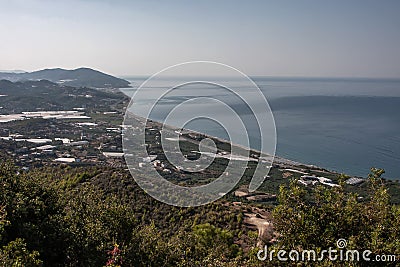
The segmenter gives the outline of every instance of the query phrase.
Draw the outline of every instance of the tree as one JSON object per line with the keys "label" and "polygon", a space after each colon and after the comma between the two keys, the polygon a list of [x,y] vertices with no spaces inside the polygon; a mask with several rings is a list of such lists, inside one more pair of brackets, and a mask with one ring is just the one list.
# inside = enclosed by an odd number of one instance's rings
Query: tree
{"label": "tree", "polygon": [[345,238],[348,242],[346,249],[369,250],[376,254],[400,254],[400,223],[399,218],[400,208],[390,204],[390,199],[387,189],[382,181],[381,176],[385,171],[372,168],[369,177],[370,198],[362,202],[358,200],[358,195],[344,192],[344,182],[345,176],[340,176],[340,186],[333,188],[322,186],[318,186],[308,192],[305,188],[299,185],[296,180],[292,181],[288,187],[281,185],[279,195],[279,205],[273,210],[274,224],[280,235],[279,241],[275,246],[276,251],[280,248],[301,250],[308,249],[313,249],[317,251],[331,247],[336,247],[336,241]]}

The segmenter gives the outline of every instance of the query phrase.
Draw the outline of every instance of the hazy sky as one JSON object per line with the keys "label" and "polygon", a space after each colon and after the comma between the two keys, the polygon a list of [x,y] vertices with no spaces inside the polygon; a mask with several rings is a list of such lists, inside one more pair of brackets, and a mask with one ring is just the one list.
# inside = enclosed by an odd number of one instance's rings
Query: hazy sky
{"label": "hazy sky", "polygon": [[152,74],[167,66],[190,60],[205,60],[216,61],[231,65],[250,75],[283,76],[331,76],[354,77],[400,77],[400,0],[377,0],[293,1],[227,1],[210,0],[194,1],[170,1],[66,0],[0,0],[0,70],[21,69],[28,71],[54,67],[71,68],[86,66],[117,75],[133,74],[138,75]]}

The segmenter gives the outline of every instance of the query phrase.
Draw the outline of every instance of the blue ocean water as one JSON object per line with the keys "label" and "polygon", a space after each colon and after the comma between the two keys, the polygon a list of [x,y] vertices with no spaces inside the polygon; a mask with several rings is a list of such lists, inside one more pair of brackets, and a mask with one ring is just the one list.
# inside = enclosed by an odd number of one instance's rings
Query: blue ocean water
{"label": "blue ocean water", "polygon": [[[400,80],[374,79],[286,78],[254,77],[253,79],[267,99],[274,115],[277,134],[277,144],[276,155],[300,162],[315,165],[346,174],[365,177],[371,167],[385,168],[385,178],[400,179]],[[259,144],[257,124],[251,121],[252,115],[248,107],[228,91],[202,84],[195,84],[181,88],[163,97],[150,117],[162,121],[172,108],[183,101],[197,96],[210,96],[226,103],[234,109],[247,123],[248,132],[250,136],[250,146],[257,149]],[[200,119],[186,125],[187,128],[229,140],[225,129],[218,124],[208,120]],[[149,102],[159,97],[159,91],[163,84],[161,80],[159,85],[144,89],[148,91]],[[218,109],[208,103],[196,103],[192,110],[194,116],[197,111],[204,109],[213,110],[218,114]],[[128,94],[133,94],[137,88],[145,79],[138,77],[129,77],[134,88],[122,90]],[[233,81],[231,86],[236,86],[243,91],[253,89],[243,87]],[[255,98],[251,105],[264,105]],[[145,99],[139,106],[148,104]],[[179,85],[179,78],[170,78],[175,80]]]}

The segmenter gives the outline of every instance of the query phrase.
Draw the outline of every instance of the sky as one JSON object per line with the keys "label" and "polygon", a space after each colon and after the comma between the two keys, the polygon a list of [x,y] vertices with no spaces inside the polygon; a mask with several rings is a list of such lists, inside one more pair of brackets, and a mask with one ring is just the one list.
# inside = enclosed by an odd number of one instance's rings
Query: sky
{"label": "sky", "polygon": [[89,67],[115,75],[151,75],[168,66],[188,61],[199,60],[215,61],[230,65],[252,76],[278,76],[400,78],[400,0],[339,0],[331,1],[309,0],[244,1],[226,0],[179,1],[175,0],[163,1],[145,0],[141,1],[103,0],[0,0],[0,70],[24,70],[28,71],[58,67],[70,69],[81,67]]}

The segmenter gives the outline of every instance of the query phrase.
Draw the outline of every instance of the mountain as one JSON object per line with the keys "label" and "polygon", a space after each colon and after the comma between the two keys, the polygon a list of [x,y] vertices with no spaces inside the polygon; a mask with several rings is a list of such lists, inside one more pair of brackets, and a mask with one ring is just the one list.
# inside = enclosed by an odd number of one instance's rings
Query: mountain
{"label": "mountain", "polygon": [[13,82],[24,81],[29,81],[48,80],[52,82],[68,86],[79,87],[104,88],[125,88],[130,86],[130,82],[89,68],[80,68],[73,70],[68,70],[57,68],[55,69],[46,69],[33,72],[18,73],[12,72],[0,72],[0,80],[8,80]]}

